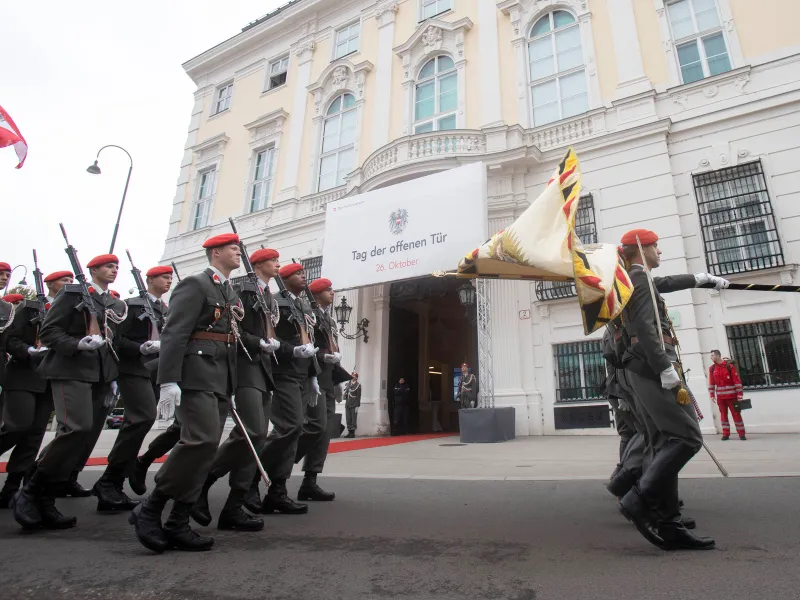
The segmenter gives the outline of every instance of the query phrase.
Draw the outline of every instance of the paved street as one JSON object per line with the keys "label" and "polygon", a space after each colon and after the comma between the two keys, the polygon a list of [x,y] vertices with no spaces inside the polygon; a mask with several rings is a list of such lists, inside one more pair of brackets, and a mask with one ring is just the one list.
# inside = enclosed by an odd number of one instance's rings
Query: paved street
{"label": "paved street", "polygon": [[[681,486],[688,513],[699,521],[699,532],[717,537],[717,550],[700,553],[664,553],[648,545],[616,511],[615,502],[598,480],[559,481],[498,479],[482,481],[477,473],[450,480],[443,478],[461,462],[475,465],[474,455],[482,454],[488,462],[514,449],[512,444],[481,446],[442,446],[458,442],[455,437],[335,454],[329,458],[332,475],[319,480],[338,495],[334,503],[313,505],[308,516],[267,516],[265,530],[258,534],[218,534],[213,527],[203,530],[217,537],[215,550],[200,554],[168,553],[156,557],[138,545],[124,515],[97,516],[93,499],[60,501],[63,510],[80,518],[76,530],[23,534],[6,511],[0,513],[1,599],[82,599],[237,600],[266,598],[300,600],[352,598],[531,600],[586,598],[633,600],[796,598],[800,579],[800,524],[796,517],[800,478],[747,476],[726,479],[698,475],[683,480]],[[746,451],[756,457],[779,451],[795,459],[799,436],[759,436],[752,443],[719,447],[732,473],[749,469]],[[614,438],[548,438],[541,440],[517,440],[517,449],[548,451],[537,458],[543,471],[564,442],[609,450]],[[427,461],[416,456],[425,450],[431,463],[437,454],[463,451],[463,460],[440,460],[440,477],[414,475]],[[212,508],[217,514],[227,493],[221,482],[212,491]],[[613,456],[584,455],[587,461],[610,472]],[[91,485],[99,473],[94,468],[81,475],[84,485]],[[359,460],[365,463],[359,477],[345,476]],[[565,469],[565,475],[582,476],[579,469]],[[295,492],[300,480],[290,480],[290,493]]]}

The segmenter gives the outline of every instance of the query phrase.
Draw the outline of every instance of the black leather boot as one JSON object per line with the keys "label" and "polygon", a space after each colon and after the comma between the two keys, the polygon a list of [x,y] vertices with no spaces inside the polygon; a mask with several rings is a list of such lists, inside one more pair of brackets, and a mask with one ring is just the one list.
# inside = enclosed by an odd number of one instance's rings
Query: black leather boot
{"label": "black leather boot", "polygon": [[138,495],[143,495],[147,492],[146,480],[147,474],[151,463],[142,460],[142,457],[138,457],[135,461],[131,472],[128,478],[128,482],[133,492]]}
{"label": "black leather boot", "polygon": [[68,529],[76,526],[77,522],[77,518],[63,515],[56,507],[54,493],[57,487],[52,484],[46,484],[41,495],[39,507],[42,520],[40,526],[44,529]]}
{"label": "black leather boot", "polygon": [[349,431],[345,438],[355,438],[355,432],[353,431]]}
{"label": "black leather boot", "polygon": [[141,544],[150,550],[162,554],[169,546],[169,541],[162,527],[161,516],[164,508],[169,498],[156,490],[143,502],[135,507],[129,517],[129,523],[134,526],[136,535]]}
{"label": "black leather boot", "polygon": [[298,500],[303,501],[331,501],[335,499],[335,493],[324,491],[317,483],[317,474],[313,473],[307,472],[298,491]]}
{"label": "black leather boot", "polygon": [[44,487],[47,483],[47,479],[44,473],[37,469],[31,478],[25,486],[14,494],[12,501],[12,507],[14,511],[14,517],[18,524],[27,529],[34,529],[40,527],[42,521],[42,517],[40,509],[40,502]]}
{"label": "black leather boot", "polygon": [[201,536],[189,527],[189,521],[193,506],[193,503],[188,503],[175,501],[170,515],[163,528],[170,545],[175,549],[187,551],[203,551],[210,550],[214,543],[214,539],[210,537]]}
{"label": "black leather boot", "polygon": [[663,539],[663,549],[668,550],[706,550],[715,548],[715,541],[713,538],[696,536],[687,530],[687,528],[680,523],[661,523],[658,529],[659,536]]}
{"label": "black leather boot", "polygon": [[619,467],[610,479],[606,487],[609,492],[618,498],[624,497],[636,483],[637,478],[625,468],[621,466]]}
{"label": "black leather boot", "polygon": [[681,517],[681,524],[687,529],[691,530],[696,528],[696,522],[694,518],[690,517]]}
{"label": "black leather boot", "polygon": [[132,500],[120,492],[114,481],[106,478],[102,478],[96,482],[91,491],[92,495],[96,496],[98,500],[97,507],[97,512],[113,512],[130,510],[137,505]]}
{"label": "black leather boot", "polygon": [[200,495],[192,507],[191,516],[196,522],[202,526],[207,526],[212,522],[212,518],[208,501],[208,493],[210,489],[216,481],[218,479],[209,475],[201,491]]}
{"label": "black leather boot", "polygon": [[656,518],[654,514],[641,497],[639,490],[635,486],[620,500],[620,511],[624,517],[634,524],[641,535],[650,542],[660,548],[663,547],[664,542],[658,533],[656,525]]}
{"label": "black leather boot", "polygon": [[222,530],[245,531],[259,531],[263,529],[265,523],[262,519],[249,515],[242,509],[245,493],[243,490],[231,490],[225,505],[218,519],[218,529]]}
{"label": "black leather boot", "polygon": [[92,495],[92,491],[81,486],[77,479],[79,472],[74,470],[66,483],[60,486],[57,492],[57,497],[73,497],[77,498],[88,497]]}
{"label": "black leather boot", "polygon": [[0,509],[9,509],[11,506],[11,502],[14,494],[18,491],[23,478],[23,473],[19,472],[8,473],[6,480],[3,487],[0,491]]}
{"label": "black leather boot", "polygon": [[245,494],[243,501],[243,506],[252,513],[257,514],[261,511],[261,506],[262,502],[259,489],[260,475],[258,474]]}
{"label": "black leather boot", "polygon": [[286,514],[304,514],[308,512],[308,505],[299,503],[288,497],[285,480],[274,480],[263,500],[260,513],[269,514],[276,512]]}

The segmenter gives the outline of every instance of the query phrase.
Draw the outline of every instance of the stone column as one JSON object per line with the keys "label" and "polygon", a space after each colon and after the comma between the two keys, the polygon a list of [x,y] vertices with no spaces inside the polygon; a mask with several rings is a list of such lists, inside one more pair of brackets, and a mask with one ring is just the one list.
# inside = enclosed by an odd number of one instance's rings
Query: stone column
{"label": "stone column", "polygon": [[375,106],[372,136],[372,152],[389,143],[390,127],[392,82],[392,71],[394,59],[393,48],[394,44],[395,18],[399,8],[397,0],[391,0],[379,6],[376,12],[376,19],[378,27],[378,55],[376,67],[376,91]]}
{"label": "stone column", "polygon": [[359,412],[359,418],[368,435],[389,435],[388,386],[389,303],[388,285],[380,284],[375,286],[361,290],[364,312],[363,316],[370,320],[369,331],[370,340],[368,344],[359,342],[357,356],[360,365],[359,372],[363,388],[362,397],[362,408]]}
{"label": "stone column", "polygon": [[650,91],[652,86],[644,71],[632,0],[608,0],[608,12],[610,20],[615,52],[618,75],[617,98],[622,98]]}
{"label": "stone column", "polygon": [[497,7],[495,2],[479,2],[478,6],[480,75],[481,79],[481,128],[492,127],[502,124],[502,120],[500,69],[498,34]]}

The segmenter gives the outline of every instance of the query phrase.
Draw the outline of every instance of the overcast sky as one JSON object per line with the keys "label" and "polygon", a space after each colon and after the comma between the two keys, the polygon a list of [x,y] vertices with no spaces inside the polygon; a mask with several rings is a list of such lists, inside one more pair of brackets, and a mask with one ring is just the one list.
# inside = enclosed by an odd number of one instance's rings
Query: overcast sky
{"label": "overcast sky", "polygon": [[[42,0],[16,3],[0,17],[0,104],[12,116],[30,146],[24,168],[16,170],[17,159],[13,148],[0,149],[1,261],[28,266],[28,284],[33,286],[31,248],[36,248],[43,273],[70,268],[58,224],[62,221],[83,265],[94,256],[108,251],[130,161],[120,149],[105,149],[100,157],[101,176],[86,173],[100,147],[110,143],[125,147],[133,157],[134,167],[115,249],[121,260],[119,280],[111,287],[124,295],[134,284],[124,249],[129,249],[137,266],[144,272],[161,258],[193,101],[194,86],[180,64],[239,32],[244,25],[281,5],[286,0],[224,0],[140,0],[132,2]],[[12,286],[20,280],[25,271],[19,269],[13,273]]]}

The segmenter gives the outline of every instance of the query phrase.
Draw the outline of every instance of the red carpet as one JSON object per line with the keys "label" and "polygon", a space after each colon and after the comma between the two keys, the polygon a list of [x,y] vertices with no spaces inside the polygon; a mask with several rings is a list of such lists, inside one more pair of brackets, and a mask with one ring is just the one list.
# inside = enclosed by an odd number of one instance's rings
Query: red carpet
{"label": "red carpet", "polygon": [[[403,436],[367,438],[348,440],[339,442],[333,441],[330,445],[329,450],[329,454],[374,448],[440,438],[451,437],[458,435],[457,433],[445,432],[436,433],[409,435]],[[92,457],[87,461],[87,466],[107,466],[107,457]],[[7,462],[0,462],[0,473],[5,473]],[[155,462],[164,462],[167,457],[163,457]]]}

